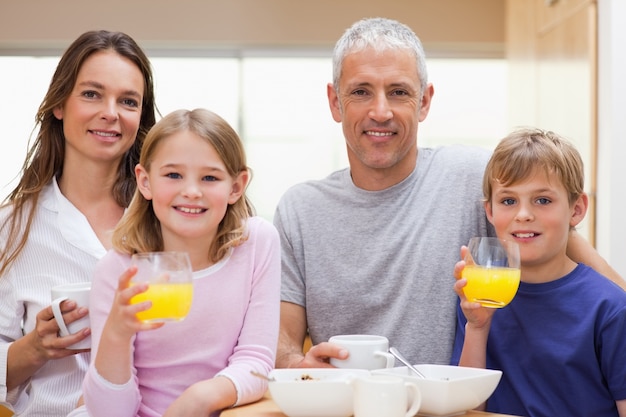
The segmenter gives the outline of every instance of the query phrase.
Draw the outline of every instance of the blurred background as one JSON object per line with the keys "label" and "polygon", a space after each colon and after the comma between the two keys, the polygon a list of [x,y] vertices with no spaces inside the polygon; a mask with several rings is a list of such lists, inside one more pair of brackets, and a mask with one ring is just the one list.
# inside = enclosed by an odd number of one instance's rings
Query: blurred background
{"label": "blurred background", "polygon": [[340,127],[332,120],[326,98],[326,84],[332,80],[331,53],[334,43],[351,23],[365,17],[382,16],[396,19],[410,26],[423,42],[426,51],[430,81],[435,85],[435,95],[429,116],[420,126],[419,145],[434,146],[463,143],[490,148],[516,126],[535,126],[561,133],[577,145],[586,163],[586,188],[592,204],[581,231],[622,275],[626,277],[626,259],[620,237],[626,233],[626,219],[621,213],[626,202],[621,161],[626,154],[626,128],[619,117],[626,107],[626,79],[626,57],[616,49],[626,41],[626,28],[618,24],[626,19],[626,3],[622,0],[378,0],[174,0],[110,0],[103,4],[88,0],[14,0],[0,0],[0,123],[4,129],[0,155],[0,198],[4,198],[15,184],[34,126],[34,117],[63,49],[84,31],[95,29],[119,30],[128,33],[145,49],[154,67],[157,104],[162,115],[179,108],[206,107],[220,114],[233,125],[244,141],[254,176],[248,192],[259,214],[271,221],[277,201],[288,187],[304,180],[321,178],[347,165],[345,146]]}

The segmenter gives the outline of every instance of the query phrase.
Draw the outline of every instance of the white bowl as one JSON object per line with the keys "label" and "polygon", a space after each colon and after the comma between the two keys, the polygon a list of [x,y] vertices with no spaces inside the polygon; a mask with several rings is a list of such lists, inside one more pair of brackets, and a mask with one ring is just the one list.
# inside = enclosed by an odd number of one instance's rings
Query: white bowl
{"label": "white bowl", "polygon": [[414,366],[427,378],[423,379],[414,374],[406,367],[399,367],[387,369],[374,370],[371,374],[389,374],[402,376],[407,381],[415,382],[420,390],[422,399],[418,415],[423,416],[451,416],[461,414],[478,406],[489,398],[499,383],[502,373],[498,370],[442,365],[422,364]]}
{"label": "white bowl", "polygon": [[370,371],[355,369],[321,368],[311,368],[307,369],[275,369],[270,372],[269,377],[276,379],[268,384],[271,397],[285,415],[289,417],[349,417],[353,415],[353,385],[349,382],[355,378],[370,375]]}

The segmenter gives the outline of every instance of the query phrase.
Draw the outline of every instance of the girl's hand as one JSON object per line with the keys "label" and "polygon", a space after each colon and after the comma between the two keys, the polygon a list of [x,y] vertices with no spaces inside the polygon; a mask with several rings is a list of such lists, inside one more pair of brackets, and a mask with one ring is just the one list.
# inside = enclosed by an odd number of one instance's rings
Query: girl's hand
{"label": "girl's hand", "polygon": [[189,387],[171,404],[163,415],[163,417],[207,417],[213,412],[224,409],[231,406],[235,403],[237,396],[235,387],[231,380],[222,376],[218,376],[211,379],[197,382]]}
{"label": "girl's hand", "polygon": [[165,323],[145,323],[138,320],[136,314],[141,311],[148,310],[152,304],[148,301],[136,304],[131,304],[130,300],[136,295],[145,292],[148,288],[148,284],[143,282],[131,285],[131,279],[136,274],[137,270],[136,266],[132,266],[120,276],[117,289],[114,298],[105,326],[105,330],[110,336],[124,340],[130,339],[137,331],[150,330],[162,327]]}
{"label": "girl's hand", "polygon": [[130,380],[132,373],[132,351],[131,344],[132,338],[138,331],[155,329],[161,327],[165,323],[144,323],[137,319],[136,313],[150,308],[150,301],[137,304],[130,304],[131,297],[147,290],[147,283],[130,285],[131,278],[137,273],[137,268],[132,266],[120,276],[112,305],[103,329],[98,345],[95,360],[95,368],[102,377],[113,384],[124,384]]}

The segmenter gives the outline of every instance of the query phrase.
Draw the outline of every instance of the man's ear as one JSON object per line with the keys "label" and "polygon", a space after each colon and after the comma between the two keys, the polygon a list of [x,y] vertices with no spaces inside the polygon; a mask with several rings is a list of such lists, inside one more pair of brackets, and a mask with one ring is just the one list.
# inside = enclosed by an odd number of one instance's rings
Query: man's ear
{"label": "man's ear", "polygon": [[152,200],[152,195],[150,185],[149,176],[147,171],[141,164],[137,164],[135,168],[135,173],[137,185],[137,188],[146,200]]}
{"label": "man's ear", "polygon": [[337,91],[335,87],[332,83],[327,83],[327,94],[329,105],[334,122],[340,123],[342,120],[342,112],[340,100]]}
{"label": "man's ear", "polygon": [[434,89],[433,84],[429,83],[426,88],[422,95],[419,111],[418,119],[420,123],[424,121],[428,115],[433,96],[434,96]]}

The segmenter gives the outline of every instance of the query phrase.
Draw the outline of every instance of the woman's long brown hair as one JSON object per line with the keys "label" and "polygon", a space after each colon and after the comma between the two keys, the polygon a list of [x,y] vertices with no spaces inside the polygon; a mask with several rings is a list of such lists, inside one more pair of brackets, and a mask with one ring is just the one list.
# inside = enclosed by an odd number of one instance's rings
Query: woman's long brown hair
{"label": "woman's long brown hair", "polygon": [[144,79],[144,91],[140,124],[135,142],[123,157],[119,166],[117,180],[111,192],[120,206],[127,207],[134,193],[136,185],[134,174],[134,166],[138,163],[141,147],[146,134],[155,123],[157,110],[155,102],[152,70],[149,60],[143,51],[131,37],[123,33],[101,30],[85,32],[70,45],[61,58],[52,79],[48,90],[37,112],[35,130],[39,125],[39,130],[29,149],[21,170],[21,176],[18,184],[2,203],[3,210],[9,209],[10,213],[0,227],[0,233],[5,239],[6,246],[0,249],[0,277],[4,274],[19,255],[27,242],[41,191],[56,175],[62,174],[65,151],[65,138],[63,132],[63,121],[55,118],[52,110],[64,104],[73,89],[79,72],[85,60],[95,52],[106,50],[111,50],[132,61],[140,70]]}

